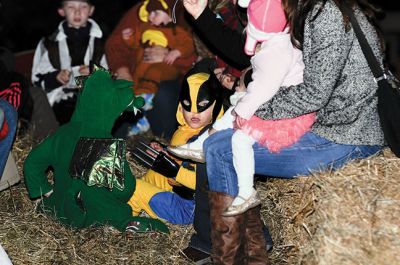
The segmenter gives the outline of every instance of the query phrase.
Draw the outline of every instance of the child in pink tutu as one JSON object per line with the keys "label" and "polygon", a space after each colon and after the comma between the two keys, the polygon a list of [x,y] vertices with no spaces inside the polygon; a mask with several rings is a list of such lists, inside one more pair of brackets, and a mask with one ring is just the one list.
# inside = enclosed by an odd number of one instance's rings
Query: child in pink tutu
{"label": "child in pink tutu", "polygon": [[[274,120],[263,120],[253,115],[259,106],[272,98],[281,86],[287,86],[296,85],[303,82],[303,75],[304,65],[301,51],[293,47],[287,25],[286,17],[280,0],[239,0],[239,6],[248,7],[247,11],[249,22],[246,29],[247,38],[244,50],[249,55],[253,55],[251,62],[253,70],[252,79],[247,88],[247,92],[236,92],[233,96],[237,103],[231,102],[233,106],[226,112],[224,116],[213,125],[213,129],[218,131],[232,127],[236,129],[232,138],[233,163],[237,175],[239,191],[231,205],[226,210],[222,215],[229,216],[240,214],[261,203],[253,182],[255,166],[253,144],[257,142],[267,147],[270,152],[276,152],[297,142],[311,127],[315,120],[315,112],[290,119]],[[204,141],[212,131],[201,134],[197,141],[181,146],[169,148],[171,152],[181,157],[199,161],[204,160],[202,149],[202,145]]]}

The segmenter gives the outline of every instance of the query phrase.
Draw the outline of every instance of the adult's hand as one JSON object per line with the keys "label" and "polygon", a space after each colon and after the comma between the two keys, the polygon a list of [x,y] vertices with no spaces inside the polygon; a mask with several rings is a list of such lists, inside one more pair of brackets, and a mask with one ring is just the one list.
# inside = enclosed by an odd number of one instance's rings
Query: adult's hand
{"label": "adult's hand", "polygon": [[121,79],[131,81],[133,81],[133,79],[132,75],[131,75],[128,67],[121,67],[116,70],[116,75],[117,79]]}
{"label": "adult's hand", "polygon": [[156,63],[163,62],[165,58],[165,57],[168,53],[169,52],[167,48],[157,45],[154,46],[145,48],[144,53],[144,57],[143,62],[148,63]]}
{"label": "adult's hand", "polygon": [[225,73],[225,67],[220,67],[222,68],[217,68],[214,70],[214,74],[215,74],[217,78],[220,82],[222,86],[232,91],[236,78],[230,74]]}
{"label": "adult's hand", "polygon": [[188,13],[192,15],[194,19],[197,19],[202,13],[207,6],[208,2],[208,0],[183,0],[183,4]]}

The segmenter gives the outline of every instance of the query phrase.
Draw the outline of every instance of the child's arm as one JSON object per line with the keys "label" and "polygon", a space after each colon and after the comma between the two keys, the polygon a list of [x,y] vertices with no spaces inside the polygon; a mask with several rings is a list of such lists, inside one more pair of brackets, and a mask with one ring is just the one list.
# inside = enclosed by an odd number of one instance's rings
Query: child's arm
{"label": "child's arm", "polygon": [[29,195],[30,199],[35,199],[45,195],[52,191],[52,185],[48,182],[46,171],[51,164],[54,157],[52,150],[53,143],[52,142],[53,137],[49,137],[43,142],[32,150],[25,161],[24,166],[24,170],[25,184],[27,188]]}
{"label": "child's arm", "polygon": [[[154,141],[150,143],[150,148],[144,144],[133,151],[134,158],[143,163],[147,165],[151,169],[167,178],[174,180],[180,184],[194,190],[195,188],[196,178],[195,167],[188,163],[183,163],[180,165],[172,158],[169,155],[164,149],[164,147],[158,142]],[[150,155],[154,159],[148,159]],[[145,151],[148,155],[143,155]],[[173,184],[170,182],[171,186]]]}
{"label": "child's arm", "polygon": [[129,48],[133,48],[135,43],[134,42],[134,29],[132,28],[126,28],[122,30],[121,35],[122,33],[122,38],[124,41],[126,45],[128,45]]}
{"label": "child's arm", "polygon": [[107,40],[105,46],[105,51],[107,59],[108,64],[111,69],[116,72],[121,68],[125,68],[129,71],[130,66],[133,59],[135,55],[135,51],[127,46],[124,41],[121,33],[124,29],[132,27],[141,23],[138,18],[138,10],[142,3],[143,2],[139,2],[126,13],[120,21],[112,33]]}
{"label": "child's arm", "polygon": [[180,53],[179,57],[186,58],[191,56],[195,53],[195,49],[192,34],[182,28],[178,26],[177,26],[175,30],[176,30],[176,34],[174,34],[170,37],[169,42],[169,46],[171,50],[170,52],[174,51],[175,50],[179,51]]}
{"label": "child's arm", "polygon": [[262,48],[252,59],[253,70],[252,79],[247,88],[247,92],[238,103],[234,110],[235,110],[236,114],[245,119],[249,119],[261,105],[270,99],[276,94],[283,82],[290,68],[293,54],[293,48],[289,39],[286,44],[287,45],[277,44],[270,47]]}
{"label": "child's arm", "polygon": [[[195,190],[196,180],[196,169],[195,165],[186,162],[182,162],[180,166],[178,171],[176,175],[172,180],[174,180],[178,183],[193,190]],[[153,142],[149,145],[153,148],[160,152],[165,152],[165,148],[157,142]],[[170,181],[169,183],[172,185]]]}
{"label": "child's arm", "polygon": [[44,44],[44,37],[39,43],[35,51],[33,60],[32,73],[31,78],[33,84],[44,89],[47,92],[49,92],[67,83],[70,80],[65,77],[66,73],[61,73],[61,69],[55,69],[51,63],[48,56],[48,52]]}
{"label": "child's arm", "polygon": [[176,181],[184,186],[189,188],[193,190],[195,190],[196,182],[196,169],[195,165],[186,166],[186,164],[182,164],[175,179]]}

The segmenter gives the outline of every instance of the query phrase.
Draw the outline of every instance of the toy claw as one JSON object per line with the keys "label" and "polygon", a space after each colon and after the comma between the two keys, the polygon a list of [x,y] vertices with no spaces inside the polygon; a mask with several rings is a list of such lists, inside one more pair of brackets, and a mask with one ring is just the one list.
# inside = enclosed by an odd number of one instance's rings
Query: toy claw
{"label": "toy claw", "polygon": [[163,152],[159,152],[150,146],[143,142],[139,142],[140,146],[136,147],[132,152],[133,157],[139,162],[143,164],[143,165],[168,178],[175,178],[179,170],[180,166],[178,163]]}

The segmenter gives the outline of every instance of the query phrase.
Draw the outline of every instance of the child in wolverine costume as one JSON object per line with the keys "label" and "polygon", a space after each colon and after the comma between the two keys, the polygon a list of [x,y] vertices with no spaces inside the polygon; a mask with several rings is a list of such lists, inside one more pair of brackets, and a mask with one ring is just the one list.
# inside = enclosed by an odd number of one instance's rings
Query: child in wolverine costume
{"label": "child in wolverine costume", "polygon": [[[185,188],[192,190],[192,195],[196,187],[196,164],[192,164],[180,161],[178,163],[173,160],[163,151],[161,146],[153,143],[143,151],[138,148],[134,151],[133,155],[139,160],[148,164],[151,168],[142,179],[137,180],[136,189],[129,202],[133,210],[133,215],[137,215],[143,210],[147,212],[152,218],[159,218],[175,224],[189,224],[193,223],[194,212],[195,204],[193,196],[187,196],[181,191]],[[213,73],[210,75],[208,67],[204,69],[194,67],[185,77],[182,86],[176,117],[180,125],[172,138],[171,144],[183,144],[194,139],[218,118],[223,115],[222,100],[222,88],[220,83]],[[148,154],[154,154],[154,159],[149,159]]]}
{"label": "child in wolverine costume", "polygon": [[[79,93],[77,105],[70,122],[61,127],[30,152],[24,164],[25,183],[31,199],[43,198],[39,205],[46,212],[51,213],[62,223],[77,228],[82,228],[94,225],[109,224],[121,231],[135,231],[139,232],[154,231],[168,232],[168,228],[158,220],[132,216],[132,209],[127,203],[135,189],[136,180],[131,172],[125,156],[124,146],[120,139],[113,139],[111,132],[115,119],[125,110],[134,110],[144,105],[143,98],[135,98],[132,89],[132,82],[124,80],[113,80],[110,73],[105,70],[100,69],[92,73],[84,83],[83,90]],[[118,148],[113,149],[113,144],[106,148],[98,149],[99,146],[91,145],[89,146],[85,144],[115,142],[120,144]],[[53,171],[53,184],[48,181],[47,171],[50,166]],[[107,160],[111,154],[116,154],[118,150],[118,164],[112,159]],[[95,154],[94,159],[88,155]],[[94,154],[93,150],[100,151]],[[82,171],[81,175],[75,174]],[[91,165],[90,167],[81,165]]]}

